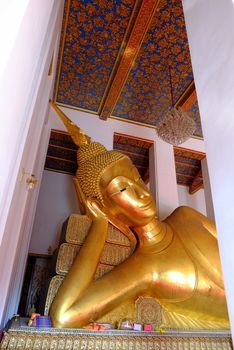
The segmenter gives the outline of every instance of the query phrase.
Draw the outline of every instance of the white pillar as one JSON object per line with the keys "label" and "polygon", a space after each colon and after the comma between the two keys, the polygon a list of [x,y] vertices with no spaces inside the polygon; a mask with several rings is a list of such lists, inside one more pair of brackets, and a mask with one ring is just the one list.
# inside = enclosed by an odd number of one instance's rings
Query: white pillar
{"label": "white pillar", "polygon": [[230,0],[183,0],[184,11],[189,43],[200,112],[205,143],[216,222],[221,260],[232,332],[234,335],[234,281],[233,277],[234,265],[234,227],[233,223],[234,211],[234,163],[233,159],[234,149],[234,75],[233,71],[234,63],[234,3]]}
{"label": "white pillar", "polygon": [[151,146],[149,153],[149,161],[150,183],[150,189],[156,201],[158,209],[158,216],[160,220],[162,220],[172,213],[173,210],[178,207],[179,203],[177,186],[175,164],[174,153],[173,146],[159,139]]}
{"label": "white pillar", "polygon": [[215,222],[215,218],[214,211],[212,195],[211,190],[210,179],[208,169],[207,159],[205,156],[205,158],[201,160],[201,164],[203,181],[204,190],[206,209],[206,214],[208,218],[209,218]]}

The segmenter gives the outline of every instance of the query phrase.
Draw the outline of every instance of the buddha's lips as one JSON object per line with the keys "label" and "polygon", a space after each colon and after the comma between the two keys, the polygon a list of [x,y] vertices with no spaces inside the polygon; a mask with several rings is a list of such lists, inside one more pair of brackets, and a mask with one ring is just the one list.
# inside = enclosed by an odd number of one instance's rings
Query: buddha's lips
{"label": "buddha's lips", "polygon": [[145,209],[143,210],[149,209],[152,205],[152,201],[148,202],[148,203],[141,206],[140,205],[140,209]]}

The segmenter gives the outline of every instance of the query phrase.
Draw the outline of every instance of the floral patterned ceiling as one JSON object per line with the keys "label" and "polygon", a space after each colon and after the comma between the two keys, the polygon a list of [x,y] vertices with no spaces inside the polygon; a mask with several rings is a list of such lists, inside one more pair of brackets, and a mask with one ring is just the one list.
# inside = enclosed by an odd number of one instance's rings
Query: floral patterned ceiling
{"label": "floral patterned ceiling", "polygon": [[[56,83],[54,98],[57,104],[89,112],[94,114],[102,119],[115,118],[128,122],[155,128],[165,112],[172,104],[182,108],[195,120],[197,127],[193,137],[203,138],[202,132],[188,44],[181,0],[66,0],[65,5]],[[171,85],[169,77],[169,68],[171,72]]]}

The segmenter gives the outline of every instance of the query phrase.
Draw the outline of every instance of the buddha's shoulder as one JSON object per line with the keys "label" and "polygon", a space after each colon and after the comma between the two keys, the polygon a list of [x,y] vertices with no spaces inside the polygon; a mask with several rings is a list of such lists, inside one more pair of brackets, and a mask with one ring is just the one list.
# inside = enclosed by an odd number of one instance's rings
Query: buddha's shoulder
{"label": "buddha's shoulder", "polygon": [[209,276],[217,285],[222,286],[222,281],[221,270],[215,226],[213,222],[205,216],[192,208],[184,206],[177,208],[164,222],[170,226],[174,234],[180,240],[194,260],[204,271],[208,272]]}
{"label": "buddha's shoulder", "polygon": [[204,215],[196,210],[190,207],[186,206],[180,206],[172,212],[172,214],[165,219],[165,223],[166,222],[173,225],[186,227],[191,229],[192,227],[196,227],[196,232],[203,231],[201,232],[208,231],[212,236],[217,237],[216,232],[216,228],[214,222]]}
{"label": "buddha's shoulder", "polygon": [[168,218],[173,217],[185,217],[192,218],[190,217],[196,218],[196,217],[200,219],[208,219],[207,217],[198,211],[188,206],[180,206],[174,210]]}
{"label": "buddha's shoulder", "polygon": [[184,239],[191,239],[194,241],[198,241],[202,240],[209,241],[214,239],[214,243],[217,241],[216,228],[214,222],[204,215],[192,208],[185,206],[181,206],[172,212],[172,214],[165,219],[164,222],[170,225],[174,229],[172,230],[176,232]]}

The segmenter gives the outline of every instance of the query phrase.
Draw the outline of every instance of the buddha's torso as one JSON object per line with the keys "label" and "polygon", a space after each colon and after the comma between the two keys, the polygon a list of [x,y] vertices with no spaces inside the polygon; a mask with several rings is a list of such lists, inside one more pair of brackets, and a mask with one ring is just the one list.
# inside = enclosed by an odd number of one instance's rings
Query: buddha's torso
{"label": "buddha's torso", "polygon": [[[197,227],[197,236],[199,241],[202,235],[206,233],[206,245],[199,247],[196,237],[193,241],[188,233],[189,222],[186,228],[186,217],[184,217],[183,226],[173,224],[178,221],[175,219],[176,213],[173,218],[168,218],[165,222],[166,229],[163,239],[158,243],[146,246],[139,246],[134,254],[133,258],[137,267],[138,277],[142,272],[147,278],[148,288],[146,292],[159,300],[161,304],[171,311],[177,312],[192,317],[201,317],[205,320],[207,314],[209,320],[228,319],[220,265],[216,239],[208,232],[201,232],[206,229],[201,226],[199,231],[199,221]],[[215,266],[209,266],[211,262]],[[146,284],[145,276],[144,283]]]}

